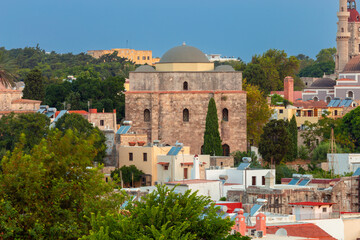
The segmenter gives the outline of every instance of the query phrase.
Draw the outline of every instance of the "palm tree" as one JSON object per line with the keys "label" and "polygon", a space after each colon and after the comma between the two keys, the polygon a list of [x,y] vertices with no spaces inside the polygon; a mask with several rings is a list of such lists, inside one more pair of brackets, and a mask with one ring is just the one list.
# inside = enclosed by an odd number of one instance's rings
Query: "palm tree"
{"label": "palm tree", "polygon": [[15,60],[9,58],[7,54],[6,55],[4,51],[0,51],[0,84],[4,85],[7,89],[8,86],[14,87],[15,85],[15,81],[17,76],[16,71],[17,71],[17,67],[15,61]]}

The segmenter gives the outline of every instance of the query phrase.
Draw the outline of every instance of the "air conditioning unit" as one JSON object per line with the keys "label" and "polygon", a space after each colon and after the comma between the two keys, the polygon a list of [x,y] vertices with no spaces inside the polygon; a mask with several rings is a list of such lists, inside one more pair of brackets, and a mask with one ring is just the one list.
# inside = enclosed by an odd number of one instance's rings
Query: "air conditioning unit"
{"label": "air conditioning unit", "polygon": [[263,236],[263,231],[256,231],[255,236],[258,238],[262,238]]}

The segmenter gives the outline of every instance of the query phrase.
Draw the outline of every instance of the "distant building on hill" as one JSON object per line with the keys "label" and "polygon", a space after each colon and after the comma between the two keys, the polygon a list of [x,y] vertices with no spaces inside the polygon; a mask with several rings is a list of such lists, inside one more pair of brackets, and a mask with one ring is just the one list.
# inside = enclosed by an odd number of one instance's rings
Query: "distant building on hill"
{"label": "distant building on hill", "polygon": [[117,52],[117,56],[120,57],[125,58],[135,63],[135,64],[139,64],[143,65],[145,64],[149,65],[153,65],[161,59],[157,58],[153,58],[151,50],[139,50],[124,48],[125,49],[121,49],[115,48],[117,49],[105,50],[88,50],[86,54],[90,55],[95,58],[99,58],[104,55],[107,54],[111,54],[115,52],[116,51]]}

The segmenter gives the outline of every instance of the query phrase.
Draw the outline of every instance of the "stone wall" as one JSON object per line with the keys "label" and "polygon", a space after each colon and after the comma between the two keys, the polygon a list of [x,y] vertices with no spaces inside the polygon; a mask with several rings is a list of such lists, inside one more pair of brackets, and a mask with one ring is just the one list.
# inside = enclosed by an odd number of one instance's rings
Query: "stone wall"
{"label": "stone wall", "polygon": [[139,72],[130,72],[130,91],[183,91],[183,85],[185,81],[188,83],[188,90],[192,91],[207,90],[242,90],[242,72],[220,72],[211,71],[207,72]]}
{"label": "stone wall", "polygon": [[[230,148],[230,152],[237,151],[246,151],[246,93],[242,91],[196,91],[162,92],[130,92],[126,93],[125,104],[126,120],[133,121],[132,130],[138,134],[147,134],[149,143],[159,139],[162,144],[174,145],[178,141],[184,143],[185,146],[191,146],[191,154],[200,154],[203,143],[203,137],[205,129],[206,115],[210,98],[213,97],[216,103],[219,121],[219,130],[222,140],[222,144],[227,144]],[[150,122],[144,121],[144,109],[150,109]],[[183,121],[183,113],[184,109],[188,109],[189,113],[189,122]],[[228,111],[228,121],[222,120],[222,112],[225,107]]]}
{"label": "stone wall", "polygon": [[233,167],[234,165],[234,157],[232,156],[210,156],[210,166],[215,167]]}
{"label": "stone wall", "polygon": [[101,130],[112,130],[116,132],[117,131],[116,118],[116,111],[115,109],[113,113],[92,112],[93,109],[90,109],[90,111],[88,115],[87,116],[89,122],[92,123]]}

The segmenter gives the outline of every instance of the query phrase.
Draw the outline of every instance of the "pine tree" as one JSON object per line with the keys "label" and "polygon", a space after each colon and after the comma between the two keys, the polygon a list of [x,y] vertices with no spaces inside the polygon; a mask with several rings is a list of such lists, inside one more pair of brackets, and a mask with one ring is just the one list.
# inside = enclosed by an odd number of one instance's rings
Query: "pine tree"
{"label": "pine tree", "polygon": [[298,140],[298,133],[297,124],[296,120],[295,115],[293,115],[288,126],[288,128],[291,140],[291,146],[290,153],[291,153],[289,156],[291,160],[295,160],[297,158],[298,152],[298,146],[297,148]]}
{"label": "pine tree", "polygon": [[25,85],[25,87],[23,91],[23,98],[26,99],[38,100],[43,101],[45,96],[45,88],[44,88],[42,72],[38,69],[32,69],[27,75],[24,81]]}
{"label": "pine tree", "polygon": [[223,153],[219,131],[219,126],[218,121],[217,110],[215,100],[211,98],[208,105],[208,110],[206,118],[206,123],[204,136],[204,140],[203,153],[211,155],[221,156],[224,154]]}

